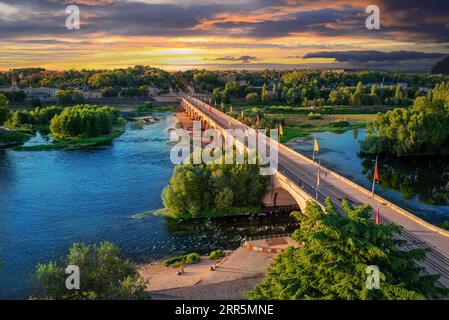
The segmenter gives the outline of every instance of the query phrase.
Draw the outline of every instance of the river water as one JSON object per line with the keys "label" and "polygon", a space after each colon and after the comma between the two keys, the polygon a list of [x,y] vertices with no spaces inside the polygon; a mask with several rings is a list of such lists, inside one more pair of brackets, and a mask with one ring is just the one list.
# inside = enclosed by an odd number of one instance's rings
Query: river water
{"label": "river water", "polygon": [[97,243],[101,241],[111,241],[119,246],[124,256],[138,262],[196,251],[204,254],[216,248],[235,249],[243,237],[271,233],[276,234],[294,230],[294,221],[287,216],[226,218],[191,222],[174,223],[160,216],[149,216],[143,219],[132,218],[137,214],[161,208],[162,204],[160,194],[172,175],[173,167],[169,158],[168,129],[177,122],[171,113],[158,113],[159,122],[138,129],[128,124],[125,134],[107,146],[75,151],[21,152],[10,150],[0,150],[0,262],[0,297],[9,299],[26,298],[35,292],[32,276],[37,264],[59,259],[65,255],[73,242]]}

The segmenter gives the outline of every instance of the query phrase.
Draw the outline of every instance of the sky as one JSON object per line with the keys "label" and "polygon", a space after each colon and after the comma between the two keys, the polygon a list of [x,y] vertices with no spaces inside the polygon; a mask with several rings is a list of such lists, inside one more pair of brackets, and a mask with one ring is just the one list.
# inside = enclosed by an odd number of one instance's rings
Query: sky
{"label": "sky", "polygon": [[[285,69],[369,69],[399,71],[428,71],[438,61],[449,55],[449,6],[446,0],[313,0],[283,0],[279,1],[261,0],[86,0],[0,0],[0,70],[28,67],[41,67],[51,70],[84,69],[112,69],[138,65],[149,65],[169,70],[181,70],[195,68],[228,69],[264,69],[268,68]],[[367,5],[377,5],[380,10],[380,30],[368,30],[364,23],[369,15],[365,12]],[[67,5],[77,5],[80,10],[80,30],[66,29]]]}

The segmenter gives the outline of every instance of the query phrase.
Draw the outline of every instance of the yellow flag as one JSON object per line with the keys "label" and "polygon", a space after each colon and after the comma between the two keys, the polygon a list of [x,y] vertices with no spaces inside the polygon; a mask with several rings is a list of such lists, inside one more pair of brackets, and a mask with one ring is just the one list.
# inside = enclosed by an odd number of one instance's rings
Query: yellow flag
{"label": "yellow flag", "polygon": [[230,113],[234,112],[233,111],[233,109],[231,105],[230,107]]}
{"label": "yellow flag", "polygon": [[281,124],[279,127],[279,135],[282,136],[284,135],[283,128]]}
{"label": "yellow flag", "polygon": [[316,135],[314,138],[314,149],[312,149],[316,152],[320,151],[319,150],[319,147],[318,142],[316,138]]}

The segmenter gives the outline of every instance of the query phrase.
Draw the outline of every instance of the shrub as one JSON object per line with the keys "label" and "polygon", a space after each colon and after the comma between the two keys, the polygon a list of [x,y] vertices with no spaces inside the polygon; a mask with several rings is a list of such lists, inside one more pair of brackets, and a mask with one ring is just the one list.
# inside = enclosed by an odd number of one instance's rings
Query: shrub
{"label": "shrub", "polygon": [[222,250],[215,250],[211,252],[209,256],[209,259],[214,260],[216,260],[222,258],[224,255],[224,251]]}
{"label": "shrub", "polygon": [[351,124],[348,121],[344,120],[338,120],[334,121],[330,124],[334,127],[340,128],[343,127],[347,127]]}
{"label": "shrub", "polygon": [[322,115],[319,113],[314,113],[312,112],[308,114],[308,118],[312,120],[322,119]]}
{"label": "shrub", "polygon": [[200,262],[201,260],[200,255],[197,253],[191,253],[189,254],[180,256],[165,260],[162,264],[166,267],[172,266],[170,267],[178,267],[187,264],[195,264]]}

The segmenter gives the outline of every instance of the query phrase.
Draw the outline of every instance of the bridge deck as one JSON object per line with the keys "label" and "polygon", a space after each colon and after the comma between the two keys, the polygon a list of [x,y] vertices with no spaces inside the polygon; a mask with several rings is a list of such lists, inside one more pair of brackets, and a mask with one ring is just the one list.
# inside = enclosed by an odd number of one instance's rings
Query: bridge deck
{"label": "bridge deck", "polygon": [[[342,180],[342,177],[328,169],[321,167],[322,174],[319,191],[318,202],[322,205],[328,196],[334,205],[342,212],[341,200],[346,199],[355,205],[362,204],[369,204],[375,209],[380,202],[382,223],[393,223],[403,228],[401,238],[408,241],[404,249],[419,248],[427,248],[431,249],[422,265],[429,274],[441,274],[439,282],[442,286],[449,288],[449,234],[430,226],[426,223],[379,197],[373,198],[363,188],[348,181]],[[314,197],[316,193],[315,186],[316,186],[317,166],[307,158],[282,145],[279,149],[279,171],[293,182],[301,187],[305,192]],[[194,98],[187,98],[188,101],[222,128],[240,129],[245,130],[247,126],[199,100]]]}

